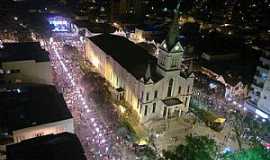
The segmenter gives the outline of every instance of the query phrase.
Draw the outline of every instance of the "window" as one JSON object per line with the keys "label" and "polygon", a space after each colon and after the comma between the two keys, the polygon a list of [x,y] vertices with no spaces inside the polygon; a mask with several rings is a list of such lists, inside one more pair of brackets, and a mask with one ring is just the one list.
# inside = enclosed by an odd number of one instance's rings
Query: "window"
{"label": "window", "polygon": [[171,67],[176,67],[177,65],[177,59],[175,58],[173,59],[172,60]]}
{"label": "window", "polygon": [[178,89],[178,94],[182,93],[181,92],[181,86],[179,86]]}
{"label": "window", "polygon": [[36,137],[43,136],[45,134],[42,132],[38,132],[40,133],[36,133],[35,136]]}
{"label": "window", "polygon": [[265,97],[264,95],[264,99],[267,99],[266,95]]}
{"label": "window", "polygon": [[156,107],[156,103],[153,103],[152,113],[155,113]]}
{"label": "window", "polygon": [[190,86],[188,86],[187,89],[187,94],[189,94]]}
{"label": "window", "polygon": [[188,98],[186,96],[185,101],[185,108],[187,106]]}
{"label": "window", "polygon": [[60,133],[64,132],[64,128],[60,127],[55,130],[57,131],[55,132]]}
{"label": "window", "polygon": [[144,116],[147,116],[147,112],[148,106],[146,104],[145,107]]}
{"label": "window", "polygon": [[154,98],[157,98],[158,94],[158,93],[157,89],[154,94]]}
{"label": "window", "polygon": [[144,92],[142,92],[141,96],[141,100],[143,100],[144,94]]}
{"label": "window", "polygon": [[172,93],[173,79],[170,79],[168,87],[167,97],[170,97]]}
{"label": "window", "polygon": [[137,108],[139,108],[139,100],[138,98],[137,104]]}
{"label": "window", "polygon": [[149,99],[149,92],[147,92],[146,97],[146,101],[150,100]]}
{"label": "window", "polygon": [[139,105],[140,107],[139,111],[140,110],[139,112],[141,113],[142,109],[142,105]]}
{"label": "window", "polygon": [[160,61],[161,65],[165,65],[165,57],[163,55],[161,58],[160,56]]}

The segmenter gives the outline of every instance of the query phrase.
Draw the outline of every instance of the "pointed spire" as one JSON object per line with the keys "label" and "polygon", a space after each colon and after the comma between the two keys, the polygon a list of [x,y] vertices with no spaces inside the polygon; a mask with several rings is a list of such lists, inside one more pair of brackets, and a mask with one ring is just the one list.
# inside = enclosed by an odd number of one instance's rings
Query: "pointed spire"
{"label": "pointed spire", "polygon": [[145,80],[148,81],[151,77],[151,68],[150,63],[148,63],[145,75]]}
{"label": "pointed spire", "polygon": [[176,8],[174,12],[175,12],[174,14],[174,18],[170,27],[166,40],[167,48],[169,52],[172,48],[173,48],[177,41],[177,37],[179,32],[178,24],[179,12],[181,0],[179,0],[179,1]]}

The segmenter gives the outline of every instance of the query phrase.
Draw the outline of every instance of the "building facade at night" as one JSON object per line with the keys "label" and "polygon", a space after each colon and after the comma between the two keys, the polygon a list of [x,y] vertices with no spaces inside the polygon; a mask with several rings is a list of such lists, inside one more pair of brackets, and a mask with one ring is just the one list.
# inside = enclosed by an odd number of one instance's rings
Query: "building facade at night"
{"label": "building facade at night", "polygon": [[42,49],[38,42],[26,42],[24,43],[4,43],[2,48],[0,50],[0,64],[5,73],[6,72],[5,76],[5,80],[12,83],[17,82],[32,83],[53,84],[53,77],[52,70],[49,58],[49,53]]}
{"label": "building facade at night", "polygon": [[187,112],[189,107],[190,97],[193,86],[193,75],[181,70],[181,64],[182,56],[184,51],[180,43],[175,41],[173,45],[169,46],[166,40],[161,44],[158,53],[158,58],[148,54],[146,50],[140,47],[127,39],[123,37],[107,34],[104,34],[95,36],[86,41],[86,58],[95,66],[98,71],[115,89],[116,94],[119,100],[124,100],[129,103],[138,114],[142,123],[150,120],[161,119],[166,119],[174,117],[179,117],[183,112]]}
{"label": "building facade at night", "polygon": [[269,118],[270,112],[270,105],[269,107],[270,101],[270,55],[269,51],[265,51],[263,56],[260,57],[260,65],[258,65],[256,69],[256,73],[254,76],[254,80],[251,86],[251,90],[249,93],[250,98],[248,101],[248,103],[249,105],[259,109],[268,114],[268,116],[267,116],[263,114],[265,117],[262,118]]}
{"label": "building facade at night", "polygon": [[50,85],[36,84],[11,84],[9,85],[1,86],[0,93],[0,101],[1,105],[0,110],[0,127],[2,135],[7,135],[7,138],[12,138],[11,141],[13,143],[17,143],[23,140],[45,135],[51,134],[55,134],[65,132],[74,133],[74,129],[73,118],[67,107],[62,95],[57,91],[55,87]]}

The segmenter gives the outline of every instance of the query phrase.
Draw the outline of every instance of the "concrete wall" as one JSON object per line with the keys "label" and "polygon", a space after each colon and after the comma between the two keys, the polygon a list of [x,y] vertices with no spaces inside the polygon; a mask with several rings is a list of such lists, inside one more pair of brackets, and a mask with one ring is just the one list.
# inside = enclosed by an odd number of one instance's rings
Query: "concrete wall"
{"label": "concrete wall", "polygon": [[46,84],[53,84],[53,79],[52,70],[50,62],[36,62],[33,60],[28,60],[26,61],[22,61],[6,62],[2,63],[3,69],[8,70],[19,70],[19,72],[17,73],[13,73],[7,76],[6,80],[9,81],[16,82],[14,81],[19,80],[23,82],[39,83]]}
{"label": "concrete wall", "polygon": [[66,119],[68,120],[64,120],[56,122],[40,125],[35,126],[27,128],[21,129],[14,131],[13,132],[13,138],[15,143],[17,143],[23,140],[24,140],[36,137],[50,134],[56,134],[65,132],[74,133],[74,124],[73,119]]}

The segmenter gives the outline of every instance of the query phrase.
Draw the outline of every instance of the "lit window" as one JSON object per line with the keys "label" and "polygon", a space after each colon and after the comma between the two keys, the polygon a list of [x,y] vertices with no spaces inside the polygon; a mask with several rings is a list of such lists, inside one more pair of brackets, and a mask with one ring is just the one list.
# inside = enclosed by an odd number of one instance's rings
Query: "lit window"
{"label": "lit window", "polygon": [[176,52],[177,51],[179,50],[179,46],[177,44],[175,47]]}
{"label": "lit window", "polygon": [[167,46],[165,42],[163,45],[163,46],[166,50],[167,48]]}
{"label": "lit window", "polygon": [[40,133],[36,133],[35,136],[36,137],[43,136],[45,134],[42,132],[38,132]]}

